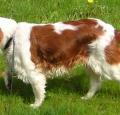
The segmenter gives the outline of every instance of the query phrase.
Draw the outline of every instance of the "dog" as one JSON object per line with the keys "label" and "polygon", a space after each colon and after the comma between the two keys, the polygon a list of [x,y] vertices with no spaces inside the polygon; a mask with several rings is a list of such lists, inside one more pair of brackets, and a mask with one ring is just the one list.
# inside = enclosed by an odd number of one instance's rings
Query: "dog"
{"label": "dog", "polygon": [[[11,68],[12,59],[13,53],[13,39],[15,43],[14,50],[14,60],[15,72],[17,73],[17,77],[22,80],[26,83],[30,83],[32,87],[35,97],[35,102],[31,106],[35,108],[40,106],[44,100],[45,96],[46,79],[49,74],[55,72],[67,72],[77,64],[83,64],[90,73],[90,87],[86,95],[81,99],[88,99],[92,98],[101,85],[102,79],[116,80],[120,82],[120,49],[119,45],[120,41],[120,31],[116,30],[113,26],[99,19],[90,18],[88,19],[82,19],[75,21],[62,22],[46,24],[36,24],[24,22],[20,22],[18,23],[15,31],[13,31],[13,36],[6,37],[6,28],[1,28],[6,24],[8,29],[9,24],[3,22],[3,26],[0,25],[0,39],[1,49],[6,53],[6,57],[8,64],[8,69],[7,73],[9,73],[9,68]],[[8,80],[9,74],[5,78],[6,85],[8,86]],[[4,47],[8,44],[7,48]],[[14,29],[14,24],[12,26]],[[9,29],[12,31],[13,29]],[[1,19],[0,22],[1,24]]]}

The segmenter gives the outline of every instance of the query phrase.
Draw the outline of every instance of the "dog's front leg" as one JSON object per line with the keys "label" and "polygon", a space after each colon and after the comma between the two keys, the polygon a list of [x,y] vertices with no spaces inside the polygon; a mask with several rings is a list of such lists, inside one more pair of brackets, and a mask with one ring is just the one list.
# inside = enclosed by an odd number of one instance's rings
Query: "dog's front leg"
{"label": "dog's front leg", "polygon": [[45,96],[45,89],[46,79],[44,75],[40,73],[32,71],[30,75],[30,81],[35,97],[35,102],[32,104],[30,105],[34,108],[36,108],[40,106],[44,100]]}

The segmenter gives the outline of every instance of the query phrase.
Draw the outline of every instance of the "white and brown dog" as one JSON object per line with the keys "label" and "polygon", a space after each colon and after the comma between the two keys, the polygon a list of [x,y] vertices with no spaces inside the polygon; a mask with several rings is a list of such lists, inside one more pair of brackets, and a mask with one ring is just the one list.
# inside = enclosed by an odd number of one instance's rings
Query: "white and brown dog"
{"label": "white and brown dog", "polygon": [[[45,97],[45,90],[46,78],[49,73],[55,71],[68,71],[77,64],[85,64],[88,70],[92,72],[90,79],[91,79],[90,88],[88,92],[82,99],[87,99],[91,98],[100,87],[102,78],[106,78],[108,79],[120,81],[120,32],[114,29],[114,27],[100,20],[96,19],[82,19],[78,21],[61,22],[50,24],[33,24],[22,22],[18,24],[16,29],[16,24],[14,21],[10,20],[7,21],[0,18],[0,45],[2,50],[6,53],[6,57],[8,61],[9,67],[11,67],[11,59],[13,54],[12,40],[15,39],[15,53],[14,57],[15,65],[15,70],[18,75],[17,77],[25,82],[30,83],[32,86],[35,97],[35,103],[30,106],[39,107],[42,103]],[[13,39],[10,38],[13,37]]]}

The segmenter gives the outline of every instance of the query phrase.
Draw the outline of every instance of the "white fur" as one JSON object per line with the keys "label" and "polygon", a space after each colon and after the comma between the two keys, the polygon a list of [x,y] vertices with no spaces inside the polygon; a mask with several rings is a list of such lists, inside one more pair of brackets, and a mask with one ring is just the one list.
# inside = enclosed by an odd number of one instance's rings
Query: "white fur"
{"label": "white fur", "polygon": [[19,23],[17,27],[17,28],[14,39],[15,41],[15,68],[17,73],[19,73],[18,76],[18,78],[23,80],[23,81],[28,83],[29,81],[27,77],[27,71],[25,71],[27,67],[27,66],[32,70],[34,70],[35,66],[34,65],[31,61],[30,58],[31,60],[31,55],[29,49],[30,51],[30,44],[29,37],[30,39],[31,26],[29,24],[25,23]]}
{"label": "white fur", "polygon": [[67,24],[61,23],[63,22],[59,22],[51,25],[55,26],[54,27],[54,31],[59,34],[63,33],[61,32],[68,29],[69,30],[74,30],[78,29],[74,26]]}
{"label": "white fur", "polygon": [[7,18],[0,17],[0,29],[1,27],[3,34],[4,32],[4,37],[1,44],[0,43],[0,48],[3,48],[9,38],[12,37],[15,32],[17,24],[15,20],[11,19],[7,19]]}
{"label": "white fur", "polygon": [[109,74],[108,74],[110,70],[109,70],[111,67],[111,65],[110,65],[106,62],[104,48],[105,50],[105,47],[109,45],[113,39],[114,37],[114,28],[110,25],[105,23],[100,20],[97,20],[99,25],[101,25],[103,27],[104,33],[104,34],[98,37],[96,41],[95,41],[90,44],[89,45],[90,50],[91,54],[89,58],[88,64],[93,70],[94,71],[102,76],[104,76],[106,78],[111,79]]}

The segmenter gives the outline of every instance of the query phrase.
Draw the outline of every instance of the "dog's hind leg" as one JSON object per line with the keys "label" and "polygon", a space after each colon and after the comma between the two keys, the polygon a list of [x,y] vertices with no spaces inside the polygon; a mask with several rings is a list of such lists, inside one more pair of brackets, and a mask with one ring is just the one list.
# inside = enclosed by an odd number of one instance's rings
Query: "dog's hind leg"
{"label": "dog's hind leg", "polygon": [[45,88],[46,80],[45,76],[41,73],[40,73],[33,71],[31,72],[29,77],[31,78],[29,79],[34,93],[35,97],[35,102],[32,104],[30,105],[34,108],[36,108],[40,106],[44,100],[45,96]]}
{"label": "dog's hind leg", "polygon": [[93,75],[90,76],[90,87],[86,95],[82,97],[81,98],[81,99],[85,99],[86,100],[92,98],[99,89],[100,89],[101,85],[101,80],[100,76],[99,76],[92,72],[89,73]]}

